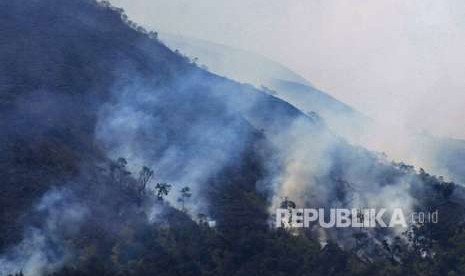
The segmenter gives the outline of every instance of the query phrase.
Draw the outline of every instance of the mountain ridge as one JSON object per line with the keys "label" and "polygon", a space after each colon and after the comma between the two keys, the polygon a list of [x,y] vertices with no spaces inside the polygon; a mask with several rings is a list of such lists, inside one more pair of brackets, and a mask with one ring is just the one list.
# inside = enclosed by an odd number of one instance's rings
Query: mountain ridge
{"label": "mountain ridge", "polygon": [[[428,264],[423,252],[409,251],[407,245],[402,244],[407,256],[390,254],[381,241],[393,247],[397,231],[374,229],[365,236],[366,248],[358,248],[357,229],[308,229],[296,235],[288,230],[270,228],[268,224],[273,212],[285,198],[294,201],[297,206],[328,208],[339,206],[357,208],[363,205],[391,208],[397,204],[409,211],[424,210],[441,203],[450,222],[463,217],[459,211],[462,188],[405,164],[393,164],[385,158],[360,147],[354,147],[328,130],[317,114],[305,114],[292,105],[265,92],[207,72],[190,59],[169,49],[149,33],[129,20],[121,10],[103,2],[88,0],[18,0],[0,2],[0,85],[0,125],[4,134],[0,139],[0,179],[0,274],[51,275],[234,275],[360,275],[361,271],[367,275],[385,274],[392,270],[423,272],[415,263]],[[432,231],[409,230],[413,235],[447,245],[436,250],[423,243],[415,245],[432,256],[448,247],[458,247],[460,243],[449,243],[449,237],[462,238],[457,223],[434,226]],[[393,261],[394,257],[414,261],[405,266]],[[460,272],[460,262],[453,267]],[[434,268],[440,270],[443,263]]]}

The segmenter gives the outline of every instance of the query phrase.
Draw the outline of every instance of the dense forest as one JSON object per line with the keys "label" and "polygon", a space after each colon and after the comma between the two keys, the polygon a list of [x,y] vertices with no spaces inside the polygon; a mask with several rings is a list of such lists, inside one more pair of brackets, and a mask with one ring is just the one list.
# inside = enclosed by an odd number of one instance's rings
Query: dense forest
{"label": "dense forest", "polygon": [[[461,185],[406,164],[393,162],[385,155],[351,145],[327,129],[323,118],[315,113],[307,113],[258,89],[210,73],[197,65],[195,60],[165,46],[154,31],[147,31],[133,22],[119,9],[104,1],[82,0],[1,0],[0,5],[0,165],[0,275],[357,275],[465,275],[464,191]],[[439,223],[411,224],[401,231],[390,229],[329,229],[324,232],[316,227],[296,230],[272,227],[273,210],[289,200],[299,207],[376,207],[398,203],[411,211],[439,211]]]}

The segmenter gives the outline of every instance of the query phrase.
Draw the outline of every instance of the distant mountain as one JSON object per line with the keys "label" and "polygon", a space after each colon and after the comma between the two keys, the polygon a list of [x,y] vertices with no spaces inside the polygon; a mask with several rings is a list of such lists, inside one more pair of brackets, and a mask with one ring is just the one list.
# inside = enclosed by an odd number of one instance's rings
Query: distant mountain
{"label": "distant mountain", "polygon": [[[331,131],[345,138],[352,143],[367,146],[372,143],[373,136],[383,135],[388,136],[388,130],[384,131],[370,118],[328,94],[316,88],[301,76],[282,65],[257,54],[206,41],[162,33],[161,40],[172,49],[177,49],[188,56],[198,58],[198,63],[205,65],[210,71],[244,83],[249,83],[262,89],[266,92],[291,104],[307,114],[315,113],[323,119]],[[410,160],[417,161],[436,173],[445,175],[457,182],[465,183],[465,170],[463,169],[465,160],[465,141],[435,137],[426,133],[418,134],[411,133],[402,139],[408,140],[409,147],[407,152],[401,154]],[[395,144],[401,144],[407,141],[391,141]],[[382,147],[376,149],[382,151]]]}
{"label": "distant mountain", "polygon": [[314,112],[321,116],[330,129],[337,134],[347,139],[352,142],[359,141],[361,136],[365,135],[363,131],[373,123],[371,119],[357,111],[351,107],[341,102],[329,95],[311,86],[294,82],[291,82],[278,79],[274,79],[270,84],[271,89],[270,93],[275,93],[276,96],[290,103],[304,112],[308,114]]}
{"label": "distant mountain", "polygon": [[243,83],[248,83],[258,87],[265,85],[269,85],[271,81],[278,78],[286,81],[304,84],[312,86],[311,84],[301,76],[282,65],[263,56],[257,54],[220,44],[198,39],[185,37],[161,32],[160,39],[169,47],[174,50],[177,49],[191,58],[197,58],[199,64],[207,66],[208,70],[216,74],[230,78]]}
{"label": "distant mountain", "polygon": [[248,83],[264,90],[272,95],[288,102],[306,113],[316,113],[322,117],[332,131],[351,140],[358,140],[361,131],[371,123],[371,119],[326,93],[316,88],[306,79],[282,65],[258,54],[207,41],[162,33],[159,38],[171,49],[176,49],[190,57],[198,59],[198,63],[207,67],[209,71],[244,83]]}
{"label": "distant mountain", "polygon": [[412,150],[417,158],[430,162],[428,169],[435,172],[436,174],[446,176],[452,180],[462,184],[465,183],[465,140],[438,137],[423,133],[422,135],[413,136]]}
{"label": "distant mountain", "polygon": [[440,145],[440,147],[436,154],[437,154],[437,159],[439,164],[443,164],[443,166],[449,173],[452,177],[452,179],[460,183],[465,183],[465,140],[457,139],[452,139],[444,139]]}

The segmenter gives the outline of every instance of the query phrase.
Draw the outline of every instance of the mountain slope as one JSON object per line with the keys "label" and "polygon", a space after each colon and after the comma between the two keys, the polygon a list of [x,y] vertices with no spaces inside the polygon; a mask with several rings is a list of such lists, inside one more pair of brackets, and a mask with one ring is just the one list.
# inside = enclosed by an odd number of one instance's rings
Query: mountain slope
{"label": "mountain slope", "polygon": [[336,133],[351,140],[358,140],[359,132],[372,122],[369,118],[345,104],[317,89],[305,79],[289,69],[260,55],[222,45],[196,39],[172,35],[163,33],[160,37],[171,49],[177,49],[188,56],[198,59],[198,63],[206,66],[210,71],[244,83],[249,83],[257,87],[261,87],[267,92],[293,105],[306,113],[316,112],[324,119],[330,129]]}
{"label": "mountain slope", "polygon": [[[353,143],[388,153],[391,158],[398,159],[402,157],[419,166],[423,166],[438,174],[444,175],[453,180],[463,183],[465,178],[465,174],[461,167],[465,146],[457,140],[437,137],[424,133],[420,134],[408,133],[401,137],[402,141],[395,139],[379,142],[373,141],[373,136],[380,140],[390,136],[390,131],[398,132],[397,127],[390,129],[386,126],[380,125],[358,111],[317,89],[302,77],[281,65],[256,54],[201,40],[162,33],[161,38],[171,49],[177,49],[189,56],[198,58],[198,63],[206,65],[212,72],[246,83],[250,83],[257,87],[261,87],[264,91],[289,103],[305,113],[310,114],[315,111],[333,132]],[[402,147],[402,153],[398,153],[397,147]]]}
{"label": "mountain slope", "polygon": [[[69,1],[45,0],[1,2],[1,39],[0,60],[2,64],[0,106],[0,123],[3,133],[1,140],[2,155],[1,166],[3,205],[1,217],[1,246],[13,242],[22,235],[16,228],[21,213],[52,186],[61,185],[71,179],[83,174],[82,170],[91,164],[122,156],[138,166],[155,165],[160,168],[159,180],[201,182],[214,175],[241,156],[248,147],[261,139],[260,129],[265,125],[271,130],[299,115],[298,110],[283,102],[258,91],[226,80],[201,70],[157,41],[149,39],[147,35],[131,28],[122,21],[121,14],[91,1]],[[197,183],[184,183],[191,186]]]}
{"label": "mountain slope", "polygon": [[196,58],[199,63],[208,67],[211,72],[236,80],[243,83],[249,83],[259,87],[262,85],[268,85],[269,81],[278,77],[286,81],[299,83],[312,86],[311,84],[301,76],[276,62],[256,54],[222,45],[198,39],[179,36],[166,33],[160,33],[160,39],[169,47],[174,50],[177,49],[192,58]]}
{"label": "mountain slope", "polygon": [[[21,272],[29,275],[303,275],[310,272],[319,275],[356,275],[362,270],[367,276],[391,267],[384,264],[388,251],[379,244],[384,239],[392,239],[397,232],[392,229],[368,232],[370,246],[360,252],[354,251],[353,229],[308,230],[299,235],[268,227],[268,220],[285,196],[300,206],[328,208],[336,206],[355,208],[362,206],[424,210],[440,202],[449,218],[464,218],[459,212],[462,189],[452,193],[454,185],[404,164],[392,164],[384,158],[361,148],[353,147],[331,133],[315,114],[304,114],[292,105],[265,92],[207,72],[183,56],[172,51],[132,22],[119,10],[107,4],[89,0],[0,1],[0,108],[0,125],[2,129],[0,167],[0,275]],[[434,243],[447,243],[450,236],[459,230],[457,224],[433,227]],[[423,264],[421,253],[406,257]],[[374,264],[368,266],[363,256],[384,252],[368,260]],[[330,242],[323,250],[320,241]],[[432,250],[426,245],[419,245],[421,249]]]}

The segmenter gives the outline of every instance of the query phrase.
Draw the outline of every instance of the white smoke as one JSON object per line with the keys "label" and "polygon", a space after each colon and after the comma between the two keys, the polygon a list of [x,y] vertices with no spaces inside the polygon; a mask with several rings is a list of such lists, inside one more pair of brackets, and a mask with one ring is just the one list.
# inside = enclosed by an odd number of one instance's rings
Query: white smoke
{"label": "white smoke", "polygon": [[26,226],[23,239],[19,244],[8,250],[0,257],[0,275],[7,275],[21,272],[26,276],[38,276],[53,272],[65,264],[72,256],[72,250],[68,250],[65,238],[66,235],[75,234],[79,231],[79,225],[85,218],[87,214],[87,209],[76,202],[71,193],[65,190],[53,189],[44,195],[38,204],[34,207],[34,212],[38,214],[41,218],[43,225],[39,226]]}

